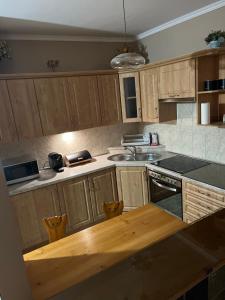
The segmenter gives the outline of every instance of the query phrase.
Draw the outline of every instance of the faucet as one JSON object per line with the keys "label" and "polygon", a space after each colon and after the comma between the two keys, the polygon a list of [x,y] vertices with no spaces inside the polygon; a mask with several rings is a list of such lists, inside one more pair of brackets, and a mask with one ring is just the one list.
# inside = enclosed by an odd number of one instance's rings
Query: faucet
{"label": "faucet", "polygon": [[136,155],[137,151],[136,146],[125,146],[125,149],[130,151],[133,156],[136,157]]}

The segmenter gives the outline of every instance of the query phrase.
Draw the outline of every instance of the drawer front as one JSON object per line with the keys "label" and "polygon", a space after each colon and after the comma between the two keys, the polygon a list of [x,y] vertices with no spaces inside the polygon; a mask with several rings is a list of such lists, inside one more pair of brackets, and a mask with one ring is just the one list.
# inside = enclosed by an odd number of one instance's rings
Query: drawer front
{"label": "drawer front", "polygon": [[210,212],[214,212],[219,209],[221,208],[212,201],[206,200],[205,199],[200,197],[195,197],[197,196],[190,193],[185,193],[185,197],[186,201],[187,201],[191,204],[192,204],[198,208],[210,213]]}
{"label": "drawer front", "polygon": [[222,204],[220,205],[225,206],[225,194],[221,194],[210,190],[210,189],[203,188],[198,186],[191,183],[186,182],[185,185],[185,191],[193,193],[194,195],[198,195],[205,198],[206,199],[213,201],[215,201],[215,203]]}
{"label": "drawer front", "polygon": [[190,224],[191,224],[197,221],[199,219],[197,218],[192,215],[185,213],[184,212],[183,220],[185,223]]}
{"label": "drawer front", "polygon": [[184,212],[187,213],[187,214],[192,216],[197,219],[202,218],[212,213],[211,211],[207,211],[202,209],[202,208],[200,209],[196,206],[192,205],[192,203],[187,201],[185,201],[184,206]]}

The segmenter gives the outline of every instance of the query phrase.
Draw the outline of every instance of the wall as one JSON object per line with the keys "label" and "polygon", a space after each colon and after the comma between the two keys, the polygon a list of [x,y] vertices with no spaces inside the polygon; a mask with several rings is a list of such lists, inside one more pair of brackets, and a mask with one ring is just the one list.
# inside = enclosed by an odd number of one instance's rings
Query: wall
{"label": "wall", "polygon": [[121,124],[117,125],[114,125],[83,130],[70,133],[54,135],[50,136],[37,138],[33,139],[24,140],[23,142],[13,144],[5,145],[0,146],[0,159],[15,157],[22,155],[27,154],[31,155],[37,159],[40,167],[42,167],[47,160],[47,156],[49,152],[58,152],[64,154],[72,153],[78,151],[86,149],[90,151],[93,156],[107,153],[106,152],[108,147],[116,146],[120,145],[121,137],[123,134],[132,133],[137,133],[138,129],[136,124],[128,124],[126,125]]}
{"label": "wall", "polygon": [[185,22],[160,32],[141,40],[141,42],[147,47],[148,55],[149,53],[150,62],[154,62],[158,60],[164,59],[171,58],[206,48],[206,44],[204,39],[208,34],[211,30],[225,30],[225,7],[219,9],[214,11]]}
{"label": "wall", "polygon": [[141,131],[146,132],[159,132],[160,142],[161,143],[167,146],[167,150],[179,153],[213,161],[223,163],[225,163],[225,129],[213,127],[196,126],[196,110],[194,104],[188,103],[190,104],[178,104],[177,109],[177,125],[165,124],[153,124],[155,125],[147,124],[140,126]]}
{"label": "wall", "polygon": [[0,166],[0,239],[1,243],[0,250],[0,296],[2,300],[31,300],[31,291],[26,278],[24,265],[23,263],[22,254],[20,249],[18,227],[15,222],[15,218],[12,211],[6,188],[3,178],[2,174],[1,165]]}
{"label": "wall", "polygon": [[[205,127],[196,125],[196,110],[194,104],[177,104],[177,124],[173,125],[169,124],[141,125],[139,130],[146,132],[153,132],[155,131],[159,133],[161,143],[166,145],[168,150],[180,153],[210,160],[218,162],[225,163],[225,129],[221,129],[214,127]],[[202,49],[206,47],[204,40],[210,30],[225,29],[225,7],[214,11],[160,32],[141,41],[147,47],[151,62],[158,60],[170,58],[182,55]]]}
{"label": "wall", "polygon": [[0,73],[41,72],[48,72],[49,70],[46,65],[46,62],[50,59],[59,59],[60,63],[56,71],[73,71],[97,69],[110,69],[110,61],[117,53],[117,49],[124,45],[122,43],[100,42],[83,42],[37,41],[7,41],[11,50],[11,60],[4,60],[0,61]]}

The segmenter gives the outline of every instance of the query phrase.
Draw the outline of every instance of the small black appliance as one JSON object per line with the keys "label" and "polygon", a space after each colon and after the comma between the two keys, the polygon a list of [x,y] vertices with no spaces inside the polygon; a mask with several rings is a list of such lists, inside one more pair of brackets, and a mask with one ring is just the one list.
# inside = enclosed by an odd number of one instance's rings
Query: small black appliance
{"label": "small black appliance", "polygon": [[48,154],[48,159],[50,168],[56,171],[57,172],[63,172],[64,170],[63,165],[64,167],[63,162],[63,158],[61,154],[54,152],[52,152]]}

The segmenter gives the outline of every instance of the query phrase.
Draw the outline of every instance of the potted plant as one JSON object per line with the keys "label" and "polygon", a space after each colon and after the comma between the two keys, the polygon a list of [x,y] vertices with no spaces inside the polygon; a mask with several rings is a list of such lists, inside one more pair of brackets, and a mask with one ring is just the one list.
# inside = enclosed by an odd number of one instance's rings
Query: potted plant
{"label": "potted plant", "polygon": [[9,53],[10,51],[10,50],[6,41],[0,41],[0,61],[3,59],[9,59],[10,57]]}
{"label": "potted plant", "polygon": [[224,31],[218,30],[220,31],[211,31],[211,33],[205,38],[205,42],[208,44],[210,48],[218,48],[222,46],[223,46],[223,45],[225,41],[225,31]]}

